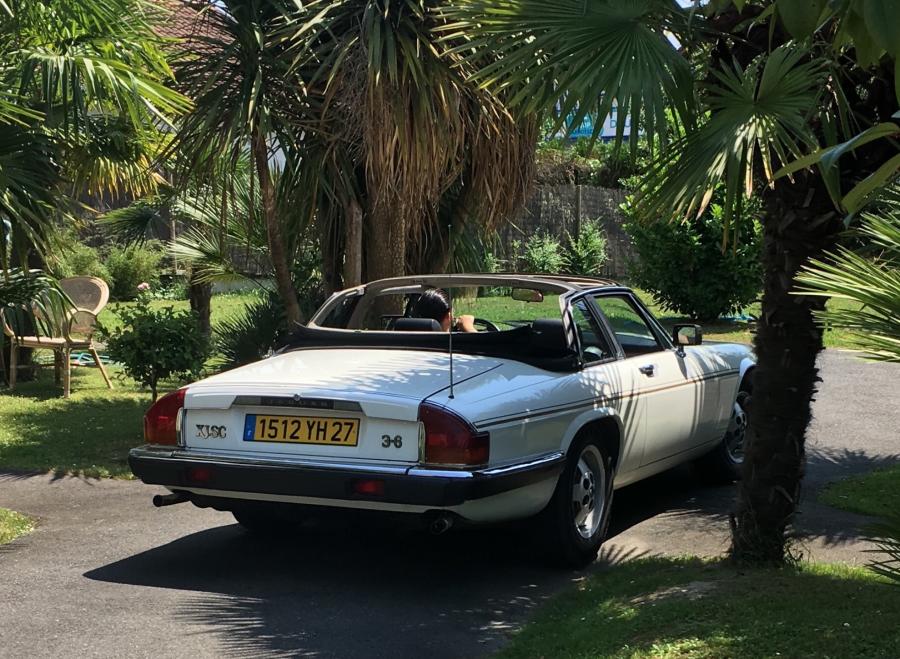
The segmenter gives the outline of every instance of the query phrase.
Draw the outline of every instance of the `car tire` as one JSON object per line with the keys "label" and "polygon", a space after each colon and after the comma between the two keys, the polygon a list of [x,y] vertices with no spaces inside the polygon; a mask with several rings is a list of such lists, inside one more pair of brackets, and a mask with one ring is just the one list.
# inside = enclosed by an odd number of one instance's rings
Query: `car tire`
{"label": "car tire", "polygon": [[743,447],[746,433],[748,413],[752,397],[752,380],[748,374],[742,381],[734,403],[728,429],[719,444],[711,451],[697,460],[696,465],[704,479],[713,484],[728,484],[740,479],[743,460]]}
{"label": "car tire", "polygon": [[542,538],[551,559],[555,564],[572,568],[583,568],[594,561],[606,536],[612,502],[614,470],[611,455],[599,442],[590,437],[574,441],[568,452],[568,457],[550,502],[540,516]]}

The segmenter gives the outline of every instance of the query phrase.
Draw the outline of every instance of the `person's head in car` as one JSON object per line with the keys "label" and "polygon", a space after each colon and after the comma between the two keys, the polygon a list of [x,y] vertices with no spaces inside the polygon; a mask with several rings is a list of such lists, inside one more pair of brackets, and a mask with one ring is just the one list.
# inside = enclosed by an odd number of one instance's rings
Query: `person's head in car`
{"label": "person's head in car", "polygon": [[456,331],[475,332],[474,317],[470,315],[458,316],[454,325],[449,295],[444,289],[432,288],[424,291],[414,305],[413,312],[413,317],[434,319],[440,324],[443,331],[450,331],[451,327]]}

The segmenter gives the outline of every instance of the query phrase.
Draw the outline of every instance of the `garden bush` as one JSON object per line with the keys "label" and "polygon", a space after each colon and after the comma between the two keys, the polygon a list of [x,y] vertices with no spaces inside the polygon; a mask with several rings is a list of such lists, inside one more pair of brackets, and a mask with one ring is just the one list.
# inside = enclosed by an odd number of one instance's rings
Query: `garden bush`
{"label": "garden bush", "polygon": [[730,313],[739,313],[759,296],[762,283],[762,272],[760,264],[761,232],[759,223],[752,218],[759,208],[745,208],[735,242],[733,236],[727,249],[723,251],[723,222],[721,206],[714,204],[701,216],[682,220],[642,222],[634,218],[630,203],[626,202],[622,208],[631,219],[623,226],[631,238],[637,257],[628,267],[631,283],[652,293],[663,308],[698,320],[709,321]]}
{"label": "garden bush", "polygon": [[126,375],[151,389],[153,400],[157,399],[159,381],[172,378],[198,377],[209,352],[208,342],[200,330],[197,317],[193,312],[185,310],[175,310],[171,305],[153,309],[150,304],[151,294],[145,290],[138,295],[136,304],[118,307],[116,312],[122,322],[122,327],[111,332],[100,326],[100,334],[107,345],[107,352],[112,360],[121,364]]}
{"label": "garden bush", "polygon": [[110,280],[111,298],[121,301],[136,299],[138,283],[148,283],[153,290],[159,283],[160,265],[164,255],[160,246],[155,241],[127,247],[115,246],[109,249],[106,259],[106,266],[109,272]]}
{"label": "garden bush", "polygon": [[575,238],[567,232],[566,268],[568,272],[575,275],[590,276],[597,276],[608,257],[607,252],[607,241],[598,221],[584,223]]}
{"label": "garden bush", "polygon": [[61,251],[57,258],[55,270],[60,278],[80,276],[90,276],[100,278],[109,283],[111,279],[109,271],[101,260],[101,256],[98,250],[82,243],[72,241],[67,248]]}

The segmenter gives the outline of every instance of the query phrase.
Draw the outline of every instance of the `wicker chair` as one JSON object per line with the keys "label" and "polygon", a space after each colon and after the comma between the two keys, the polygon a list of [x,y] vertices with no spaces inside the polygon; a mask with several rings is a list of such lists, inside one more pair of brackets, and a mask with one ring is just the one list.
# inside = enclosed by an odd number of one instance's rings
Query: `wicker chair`
{"label": "wicker chair", "polygon": [[[92,337],[98,315],[107,304],[109,297],[109,287],[102,279],[91,277],[75,277],[59,280],[60,288],[69,296],[75,307],[70,313],[62,329],[61,336],[18,336],[3,318],[3,328],[13,347],[54,350],[55,359],[55,371],[57,383],[62,379],[64,397],[69,398],[71,385],[71,374],[70,353],[74,350],[86,350],[90,352],[107,385],[111,390],[112,384],[93,343]],[[15,387],[17,370],[16,349],[10,350],[9,385],[10,391]]]}

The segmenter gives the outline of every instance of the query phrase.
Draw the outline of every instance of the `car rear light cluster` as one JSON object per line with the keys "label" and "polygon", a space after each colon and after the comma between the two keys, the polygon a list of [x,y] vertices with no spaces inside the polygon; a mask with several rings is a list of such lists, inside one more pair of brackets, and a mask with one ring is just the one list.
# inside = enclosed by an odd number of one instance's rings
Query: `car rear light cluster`
{"label": "car rear light cluster", "polygon": [[427,464],[451,466],[480,466],[488,463],[490,443],[489,433],[477,431],[469,422],[447,409],[433,403],[423,402],[419,408],[419,420],[424,426],[424,459]]}
{"label": "car rear light cluster", "polygon": [[184,405],[185,389],[181,388],[160,398],[149,408],[144,417],[144,437],[146,443],[158,445],[177,445],[179,441],[180,412]]}

